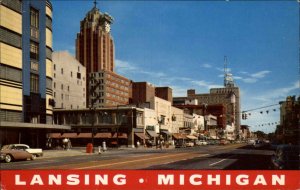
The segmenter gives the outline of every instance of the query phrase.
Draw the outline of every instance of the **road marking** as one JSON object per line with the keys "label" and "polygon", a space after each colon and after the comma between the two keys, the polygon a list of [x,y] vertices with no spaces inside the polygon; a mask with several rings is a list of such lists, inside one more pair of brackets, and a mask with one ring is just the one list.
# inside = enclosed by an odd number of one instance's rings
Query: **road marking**
{"label": "road marking", "polygon": [[225,159],[223,159],[217,162],[210,164],[208,165],[211,166],[212,166],[222,162],[229,159],[230,158],[235,156],[236,155],[232,155],[230,156]]}
{"label": "road marking", "polygon": [[211,166],[212,166],[222,162],[228,159],[223,159],[219,161],[211,164],[208,165]]}
{"label": "road marking", "polygon": [[173,156],[172,157],[180,155],[191,154],[189,153],[182,153],[180,154],[169,155],[159,156],[161,157],[148,158],[136,160],[127,161],[114,163],[107,164],[103,164],[91,166],[89,166],[77,168],[75,169],[86,169],[98,167],[102,167],[116,165],[131,163],[133,162],[146,161],[157,159],[168,157],[169,157]]}

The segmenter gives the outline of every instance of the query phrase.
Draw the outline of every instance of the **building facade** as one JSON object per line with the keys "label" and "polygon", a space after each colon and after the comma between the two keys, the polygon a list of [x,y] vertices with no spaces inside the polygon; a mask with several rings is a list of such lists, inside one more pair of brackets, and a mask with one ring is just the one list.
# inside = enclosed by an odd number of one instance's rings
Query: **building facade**
{"label": "building facade", "polygon": [[42,0],[38,1],[30,0],[23,1],[19,0],[2,0],[0,4],[0,97],[0,144],[19,143],[26,143],[33,147],[44,147],[47,131],[55,128],[70,129],[66,126],[57,126],[53,125],[53,109],[54,103],[52,85],[53,76],[52,71],[52,4],[47,0]]}
{"label": "building facade", "polygon": [[55,108],[60,109],[79,109],[86,108],[86,68],[82,65],[71,55],[66,51],[60,52],[53,52],[53,84],[52,82],[53,95],[55,102]]}
{"label": "building facade", "polygon": [[99,107],[115,107],[119,105],[127,105],[132,94],[132,82],[128,79],[113,72],[107,71],[101,71],[97,72],[93,72],[88,74],[89,83],[88,88],[90,95],[88,99],[88,107],[92,108]]}
{"label": "building facade", "polygon": [[52,112],[53,106],[51,105],[52,93],[52,7],[49,1],[35,1],[3,0],[0,5],[1,10],[0,15],[1,20],[0,25],[0,41],[1,54],[0,58],[1,64],[1,121],[13,121],[37,123],[52,123]]}

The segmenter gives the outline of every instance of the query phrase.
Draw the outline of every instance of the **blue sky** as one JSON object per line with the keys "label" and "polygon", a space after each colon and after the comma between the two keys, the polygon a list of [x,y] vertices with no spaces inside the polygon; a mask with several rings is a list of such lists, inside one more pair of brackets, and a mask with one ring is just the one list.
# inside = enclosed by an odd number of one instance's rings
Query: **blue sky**
{"label": "blue sky", "polygon": [[[223,72],[224,54],[228,59],[228,66],[234,77],[236,85],[240,87],[241,93],[241,104],[242,110],[246,110],[276,104],[289,95],[299,95],[299,6],[297,1],[267,1],[263,2],[257,1],[198,1],[100,1],[97,6],[101,12],[108,12],[114,19],[111,32],[115,42],[116,60],[116,72],[134,81],[147,81],[157,86],[170,86],[173,90],[173,96],[186,96],[186,89],[196,89],[196,93],[208,93],[210,88],[223,86]],[[53,39],[54,51],[67,50],[74,55],[76,35],[80,28],[80,22],[93,6],[93,1],[58,1],[52,0],[53,8]],[[271,124],[279,121],[279,106],[276,106],[251,112],[248,120],[241,123],[250,125],[253,131],[260,130],[267,132],[272,132],[276,126]],[[267,115],[265,110],[271,110]],[[264,110],[264,114],[259,113]]]}

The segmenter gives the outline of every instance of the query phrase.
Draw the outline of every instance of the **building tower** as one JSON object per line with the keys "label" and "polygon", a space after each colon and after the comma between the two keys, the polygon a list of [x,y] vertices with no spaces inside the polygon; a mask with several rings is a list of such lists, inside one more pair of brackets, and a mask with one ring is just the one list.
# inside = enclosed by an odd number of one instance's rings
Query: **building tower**
{"label": "building tower", "polygon": [[93,72],[97,72],[101,70],[104,71],[109,71],[114,72],[114,44],[113,39],[110,32],[110,26],[113,21],[112,17],[106,13],[101,13],[97,7],[96,8],[96,1],[93,8],[87,13],[85,18],[81,21],[80,26],[80,31],[77,35],[76,44],[76,59],[82,64],[86,67],[87,74]]}

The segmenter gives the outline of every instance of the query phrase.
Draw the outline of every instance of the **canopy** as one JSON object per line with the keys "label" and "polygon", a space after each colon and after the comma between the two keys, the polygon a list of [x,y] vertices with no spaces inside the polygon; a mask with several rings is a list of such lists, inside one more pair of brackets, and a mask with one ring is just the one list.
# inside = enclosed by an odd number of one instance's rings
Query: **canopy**
{"label": "canopy", "polygon": [[159,136],[155,131],[147,130],[146,130],[148,134],[152,137],[158,137]]}
{"label": "canopy", "polygon": [[77,138],[77,133],[65,133],[60,137],[65,138]]}
{"label": "canopy", "polygon": [[79,138],[92,138],[92,133],[81,133],[76,137]]}
{"label": "canopy", "polygon": [[162,130],[161,132],[166,134],[167,135],[171,136],[171,133],[168,131]]}
{"label": "canopy", "polygon": [[186,137],[189,139],[194,140],[198,139],[198,138],[192,135],[187,135]]}
{"label": "canopy", "polygon": [[143,133],[135,133],[135,135],[136,135],[141,139],[148,139],[150,138]]}
{"label": "canopy", "polygon": [[48,137],[51,138],[61,138],[61,133],[48,133]]}
{"label": "canopy", "polygon": [[98,133],[93,137],[96,138],[111,138],[112,137],[111,133]]}

